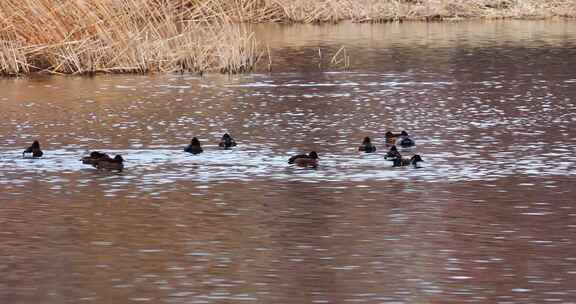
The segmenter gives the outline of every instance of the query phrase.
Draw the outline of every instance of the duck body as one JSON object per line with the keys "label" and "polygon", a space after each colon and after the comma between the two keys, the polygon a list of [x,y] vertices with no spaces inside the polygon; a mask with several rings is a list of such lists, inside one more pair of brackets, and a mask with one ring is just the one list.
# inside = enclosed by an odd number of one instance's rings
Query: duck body
{"label": "duck body", "polygon": [[419,168],[418,164],[419,162],[423,162],[423,160],[420,155],[416,154],[410,158],[408,158],[400,156],[394,159],[393,162],[393,167],[397,167],[408,166],[412,165],[415,168]]}
{"label": "duck body", "polygon": [[100,170],[116,170],[121,171],[125,168],[123,164],[124,160],[121,155],[117,155],[113,158],[101,159],[97,161],[95,167]]}
{"label": "duck body", "polygon": [[83,164],[87,164],[96,167],[99,161],[104,160],[110,160],[111,158],[108,154],[97,151],[90,152],[90,156],[83,157],[81,160]]}
{"label": "duck body", "polygon": [[388,152],[384,155],[384,158],[387,160],[393,160],[397,158],[401,157],[401,156],[395,145],[392,145],[392,146]]}
{"label": "duck body", "polygon": [[228,149],[237,145],[234,139],[227,133],[225,133],[222,137],[220,143],[219,142],[219,147],[226,149]]}
{"label": "duck body", "polygon": [[397,145],[403,148],[409,148],[415,146],[415,141],[409,137],[405,136],[407,137],[400,137],[400,138],[396,140],[396,145]]}
{"label": "duck body", "polygon": [[288,161],[288,164],[295,164],[302,167],[317,167],[319,158],[317,153],[314,150],[307,155],[305,154],[301,154],[290,157]]}
{"label": "duck body", "polygon": [[358,148],[359,151],[362,151],[366,153],[372,153],[376,151],[376,149],[375,145],[372,144],[371,141],[370,137],[365,137],[362,143]]}
{"label": "duck body", "polygon": [[31,154],[32,158],[39,158],[43,156],[43,152],[41,151],[39,141],[35,140],[30,147],[26,148],[23,152],[23,157],[26,157],[27,154]]}
{"label": "duck body", "polygon": [[190,153],[194,154],[198,154],[203,152],[200,142],[196,137],[194,137],[189,145],[185,147],[184,151]]}

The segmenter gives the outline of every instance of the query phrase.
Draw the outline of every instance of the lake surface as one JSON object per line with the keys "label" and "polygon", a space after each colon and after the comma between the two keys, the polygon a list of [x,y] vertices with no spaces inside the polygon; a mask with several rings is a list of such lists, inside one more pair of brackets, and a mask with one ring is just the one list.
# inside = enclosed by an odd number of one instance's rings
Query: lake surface
{"label": "lake surface", "polygon": [[[549,303],[576,303],[576,27],[575,22],[416,23],[365,25],[258,25],[258,34],[271,48],[273,72],[234,76],[211,75],[101,76],[90,78],[52,76],[0,80],[0,303]],[[408,130],[416,141],[416,147],[401,153],[423,155],[422,168],[394,168],[385,159],[384,132]],[[126,168],[122,173],[96,171],[78,160],[93,150],[124,155]],[[317,170],[290,167],[286,160],[292,155],[315,150],[321,155]],[[39,139],[45,153],[43,159],[22,159],[21,152],[35,139]],[[203,142],[205,153],[190,156],[181,151],[194,135]],[[216,148],[220,137],[226,130],[234,136],[239,146],[226,152]],[[373,155],[356,151],[364,136],[371,136],[379,150]],[[330,60],[343,45],[350,60],[350,69]]]}

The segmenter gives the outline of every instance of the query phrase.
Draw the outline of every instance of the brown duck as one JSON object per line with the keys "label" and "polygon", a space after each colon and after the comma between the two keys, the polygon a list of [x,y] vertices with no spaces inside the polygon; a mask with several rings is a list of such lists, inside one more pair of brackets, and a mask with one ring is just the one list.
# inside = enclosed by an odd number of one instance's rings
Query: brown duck
{"label": "brown duck", "polygon": [[315,151],[311,151],[308,155],[304,154],[301,154],[290,157],[288,161],[289,164],[295,164],[302,167],[314,167],[314,168],[318,166],[318,159],[319,159],[318,155]]}
{"label": "brown duck", "polygon": [[26,157],[26,154],[31,154],[32,156],[32,158],[39,158],[43,156],[43,152],[41,151],[39,141],[35,140],[32,144],[32,145],[27,148],[23,151],[23,157]]}

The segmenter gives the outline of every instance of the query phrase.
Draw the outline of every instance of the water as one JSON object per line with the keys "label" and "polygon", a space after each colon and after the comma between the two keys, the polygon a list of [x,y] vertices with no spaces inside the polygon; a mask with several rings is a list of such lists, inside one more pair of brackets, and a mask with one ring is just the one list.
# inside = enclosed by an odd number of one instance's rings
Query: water
{"label": "water", "polygon": [[[406,303],[454,302],[459,303],[567,303],[576,301],[576,219],[574,182],[576,174],[576,73],[572,67],[576,52],[576,27],[573,22],[476,22],[466,23],[257,27],[258,33],[271,46],[274,72],[233,77],[177,75],[156,76],[40,77],[0,80],[0,97],[0,303]],[[394,168],[384,158],[383,133],[404,129],[412,133],[417,145],[403,154],[421,154],[425,161],[420,169]],[[94,149],[124,156],[126,168],[122,173],[100,172],[78,161]],[[293,154],[318,150],[321,164],[317,170],[290,167],[285,161]],[[40,159],[21,159],[21,151],[35,139],[40,139],[46,157]],[[341,45],[351,57],[350,72],[329,62]],[[202,141],[206,153],[194,156],[180,152],[194,135]],[[377,154],[363,154],[355,151],[364,136],[371,136],[378,148]],[[217,148],[218,139],[227,130],[240,145],[224,152]]]}

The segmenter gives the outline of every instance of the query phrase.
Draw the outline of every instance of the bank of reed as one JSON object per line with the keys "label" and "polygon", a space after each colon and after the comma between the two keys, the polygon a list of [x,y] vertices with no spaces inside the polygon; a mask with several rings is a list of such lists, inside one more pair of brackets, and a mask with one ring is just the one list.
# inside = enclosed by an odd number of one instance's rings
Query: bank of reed
{"label": "bank of reed", "polygon": [[576,17],[576,0],[197,0],[199,14],[205,14],[217,10],[223,12],[236,22],[282,22],[317,23],[338,22],[348,20],[354,22],[424,21],[458,20],[475,18],[480,19],[500,19],[504,18],[527,19],[545,19],[557,17],[563,17],[572,18]]}
{"label": "bank of reed", "polygon": [[0,73],[6,75],[19,75],[37,71],[67,74],[91,74],[101,72],[116,73],[181,72],[194,72],[219,71],[227,73],[250,72],[261,53],[253,33],[244,26],[233,21],[221,11],[206,12],[203,16],[195,15],[196,11],[181,4],[194,4],[194,1],[142,0],[84,0],[80,1],[56,0],[2,0],[0,4]]}
{"label": "bank of reed", "polygon": [[250,72],[267,49],[257,42],[254,33],[244,24],[270,22],[333,23],[342,21],[363,22],[381,22],[415,20],[431,21],[456,20],[475,18],[491,19],[506,18],[533,19],[556,18],[571,18],[576,16],[576,0],[289,0],[1,0],[0,5],[0,75],[20,75],[39,71],[49,73],[66,74],[176,72],[191,72],[200,73],[212,71],[227,73]]}

